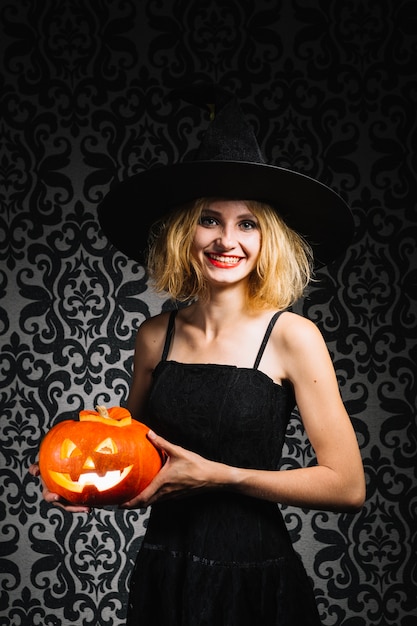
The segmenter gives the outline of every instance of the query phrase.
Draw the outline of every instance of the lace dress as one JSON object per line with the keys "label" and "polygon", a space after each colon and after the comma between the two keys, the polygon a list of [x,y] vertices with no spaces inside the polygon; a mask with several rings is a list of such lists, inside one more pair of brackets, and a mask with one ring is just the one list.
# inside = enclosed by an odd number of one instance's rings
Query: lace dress
{"label": "lace dress", "polygon": [[[213,491],[152,505],[147,530],[132,574],[127,626],[319,626],[320,622],[312,590],[304,568],[294,550],[278,506],[273,503],[234,493]],[[174,329],[175,312],[170,319],[163,356],[155,370],[147,414],[147,424],[164,438],[213,460],[241,467],[274,470],[279,466],[286,429],[294,403],[293,389],[289,384],[278,385],[257,368],[278,314],[271,319],[253,368],[211,364],[184,364],[166,359]]]}

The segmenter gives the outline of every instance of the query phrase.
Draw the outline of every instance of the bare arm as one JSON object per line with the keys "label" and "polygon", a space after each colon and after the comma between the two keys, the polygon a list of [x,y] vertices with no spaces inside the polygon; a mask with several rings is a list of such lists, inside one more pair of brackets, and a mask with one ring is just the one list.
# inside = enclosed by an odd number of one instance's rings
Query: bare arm
{"label": "bare arm", "polygon": [[293,382],[298,407],[308,437],[314,449],[318,464],[312,467],[278,472],[274,475],[266,472],[255,473],[244,470],[236,470],[232,478],[237,489],[245,493],[270,499],[276,499],[282,503],[298,506],[331,510],[357,510],[362,506],[365,496],[365,485],[363,467],[356,436],[342,401],[332,363],[326,346],[317,328],[311,322],[299,317],[293,317],[288,321],[284,342],[285,357],[283,361],[287,364],[287,378]]}
{"label": "bare arm", "polygon": [[140,327],[136,337],[134,354],[133,373],[127,403],[127,407],[133,417],[140,421],[144,418],[144,409],[151,385],[152,381],[152,372],[161,358],[168,320],[167,314],[163,314],[145,321]]}

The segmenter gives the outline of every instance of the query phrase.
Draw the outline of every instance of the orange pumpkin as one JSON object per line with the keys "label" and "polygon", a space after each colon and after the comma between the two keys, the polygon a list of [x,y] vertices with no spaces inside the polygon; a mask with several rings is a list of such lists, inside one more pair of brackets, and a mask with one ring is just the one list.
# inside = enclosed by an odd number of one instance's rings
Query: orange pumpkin
{"label": "orange pumpkin", "polygon": [[39,464],[42,477],[48,489],[72,503],[99,506],[122,503],[134,497],[148,485],[163,465],[161,455],[152,443],[145,437],[150,428],[132,418],[129,411],[121,407],[106,408],[98,406],[96,411],[81,410],[78,420],[67,420],[57,424],[47,433],[41,443],[39,454]]}

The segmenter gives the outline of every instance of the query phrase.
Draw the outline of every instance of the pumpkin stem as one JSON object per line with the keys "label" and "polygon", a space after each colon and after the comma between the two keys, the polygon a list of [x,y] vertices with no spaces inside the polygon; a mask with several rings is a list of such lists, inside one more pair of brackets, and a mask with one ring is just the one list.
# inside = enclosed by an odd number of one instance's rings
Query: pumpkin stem
{"label": "pumpkin stem", "polygon": [[98,405],[95,407],[97,412],[100,416],[104,418],[110,418],[110,416],[108,412],[106,407],[102,405]]}

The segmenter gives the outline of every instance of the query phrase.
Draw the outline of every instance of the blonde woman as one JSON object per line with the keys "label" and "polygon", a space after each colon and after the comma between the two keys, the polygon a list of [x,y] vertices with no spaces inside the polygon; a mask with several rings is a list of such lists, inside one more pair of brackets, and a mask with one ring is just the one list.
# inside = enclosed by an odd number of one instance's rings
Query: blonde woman
{"label": "blonde woman", "polygon": [[[134,373],[128,404],[134,417],[149,424],[151,441],[165,452],[168,460],[152,484],[124,507],[152,507],[148,528],[132,578],[128,624],[228,624],[289,624],[296,626],[320,623],[307,576],[293,549],[276,503],[336,511],[355,511],[361,507],[365,495],[361,460],[355,436],[339,392],[334,371],[322,337],[313,323],[285,309],[301,294],[309,279],[310,251],[302,239],[282,222],[271,208],[255,202],[205,199],[171,217],[160,230],[150,253],[150,271],[156,287],[169,291],[175,299],[192,300],[187,307],[146,320],[139,330],[136,343]],[[286,426],[296,402],[318,462],[316,466],[289,471],[278,470]]]}
{"label": "blonde woman", "polygon": [[[329,262],[348,245],[352,232],[352,217],[347,206],[334,192],[309,178],[264,163],[252,133],[233,101],[224,103],[207,133],[197,160],[141,173],[112,190],[100,207],[100,224],[112,243],[128,255],[141,261],[145,252],[152,287],[169,295],[179,305],[143,322],[136,338],[133,378],[127,405],[134,418],[149,425],[149,439],[164,452],[166,462],[151,484],[123,507],[132,508],[152,507],[147,528],[132,575],[127,622],[128,626],[319,626],[320,620],[309,578],[292,545],[277,503],[321,510],[357,512],[365,498],[364,474],[357,440],[339,392],[336,375],[323,338],[312,322],[287,310],[302,295],[312,276],[313,256],[322,263]],[[296,404],[316,457],[316,465],[291,470],[279,469],[287,424]],[[44,498],[74,512],[88,509],[67,505],[45,490]],[[134,214],[141,205],[149,210],[139,216]]]}

